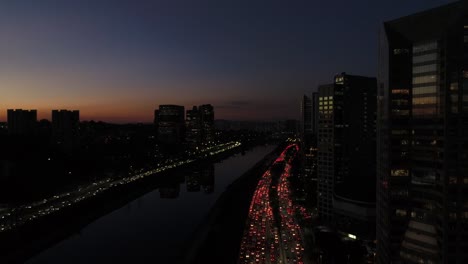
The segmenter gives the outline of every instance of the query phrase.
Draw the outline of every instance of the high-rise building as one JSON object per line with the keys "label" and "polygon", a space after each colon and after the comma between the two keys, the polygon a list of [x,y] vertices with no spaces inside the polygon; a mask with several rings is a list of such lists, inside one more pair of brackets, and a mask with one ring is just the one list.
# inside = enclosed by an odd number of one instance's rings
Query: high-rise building
{"label": "high-rise building", "polygon": [[186,119],[185,123],[186,127],[186,142],[193,146],[195,146],[201,143],[202,139],[202,132],[201,117],[200,112],[197,106],[192,106],[194,107],[190,110],[186,110]]}
{"label": "high-rise building", "polygon": [[319,114],[318,110],[319,102],[318,92],[313,92],[312,95],[311,103],[312,103],[312,126],[312,133],[316,139],[316,137],[318,132],[318,120]]}
{"label": "high-rise building", "polygon": [[70,110],[52,110],[52,138],[54,143],[60,145],[69,150],[71,150],[78,141],[79,131],[79,125],[80,119],[78,110],[68,111]]}
{"label": "high-rise building", "polygon": [[380,38],[378,109],[377,194],[377,251],[378,263],[468,263],[468,187],[468,22],[467,1],[461,1],[384,23]]}
{"label": "high-rise building", "polygon": [[215,133],[214,126],[214,109],[212,105],[210,104],[207,104],[203,105],[199,105],[198,109],[200,113],[200,118],[202,130],[202,141],[206,143],[214,140]]}
{"label": "high-rise building", "polygon": [[313,107],[311,98],[305,95],[302,97],[301,104],[301,131],[300,131],[305,140],[303,141],[306,141],[307,136],[305,135],[311,135],[313,131],[312,115],[312,111]]}
{"label": "high-rise building", "polygon": [[304,172],[305,176],[310,176],[312,172],[311,173],[312,165],[312,157],[310,154],[310,147],[311,149],[313,135],[312,134],[312,101],[310,97],[304,95],[301,99],[301,119],[300,128],[301,148],[301,152],[300,156],[304,165]]}
{"label": "high-rise building", "polygon": [[320,215],[323,219],[332,223],[340,230],[369,239],[374,238],[374,232],[367,227],[374,225],[375,213],[375,153],[376,149],[375,136],[376,102],[377,83],[376,78],[349,75],[344,73],[336,76],[333,84],[320,86],[318,90],[319,101],[318,140],[318,206]]}
{"label": "high-rise building", "polygon": [[155,118],[154,118],[157,129],[158,141],[163,144],[177,144],[183,141],[184,135],[184,119],[185,113],[184,106],[172,105],[160,105],[158,110],[155,111]]}
{"label": "high-rise building", "polygon": [[331,220],[333,212],[332,201],[333,197],[334,165],[334,154],[333,137],[332,139],[334,123],[333,109],[329,109],[329,105],[333,107],[334,85],[330,84],[328,85],[322,85],[318,87],[319,107],[318,132],[317,135],[317,146],[318,150],[317,155],[317,205],[321,218],[325,220]]}
{"label": "high-rise building", "polygon": [[8,133],[12,135],[30,135],[36,133],[37,121],[37,110],[27,110],[17,109],[15,110],[11,109],[7,109],[7,115]]}
{"label": "high-rise building", "polygon": [[215,131],[214,124],[214,111],[213,107],[209,104],[205,105],[195,106],[190,110],[187,110],[185,123],[186,127],[186,140],[190,145],[195,146],[199,145],[202,143],[208,143],[214,140],[214,135]]}
{"label": "high-rise building", "polygon": [[316,134],[317,130],[318,120],[318,93],[314,92],[311,97],[304,95],[301,101],[301,126],[300,130],[302,147],[301,148],[301,155],[303,159],[304,169],[304,175],[309,179],[316,179],[317,147]]}

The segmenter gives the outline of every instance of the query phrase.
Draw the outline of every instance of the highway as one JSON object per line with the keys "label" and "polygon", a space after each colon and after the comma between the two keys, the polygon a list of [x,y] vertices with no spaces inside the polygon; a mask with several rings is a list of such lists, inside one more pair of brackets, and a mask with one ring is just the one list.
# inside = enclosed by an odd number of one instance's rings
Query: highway
{"label": "highway", "polygon": [[14,229],[26,223],[51,214],[60,210],[78,203],[82,201],[103,193],[115,187],[125,185],[136,182],[153,175],[172,169],[195,162],[201,159],[216,155],[238,147],[242,144],[239,142],[229,142],[205,148],[195,153],[189,158],[182,160],[174,159],[168,160],[154,169],[148,170],[141,169],[138,173],[121,178],[116,179],[110,178],[106,178],[89,184],[84,186],[79,186],[76,190],[56,195],[52,197],[13,208],[3,208],[0,212],[0,234],[9,230]]}
{"label": "highway", "polygon": [[297,144],[290,144],[283,151],[273,164],[262,176],[258,183],[251,202],[244,232],[242,239],[238,264],[244,264],[264,263],[266,264],[277,263],[290,264],[288,263],[301,264],[305,264],[303,254],[304,250],[301,229],[295,216],[296,209],[292,202],[288,178],[290,178],[291,162],[297,154],[298,150]]}

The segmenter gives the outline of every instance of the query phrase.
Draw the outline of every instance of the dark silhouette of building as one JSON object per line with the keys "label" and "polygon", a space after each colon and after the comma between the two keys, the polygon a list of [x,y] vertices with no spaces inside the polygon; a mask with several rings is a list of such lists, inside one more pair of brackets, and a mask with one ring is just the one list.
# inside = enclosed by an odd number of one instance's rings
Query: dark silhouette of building
{"label": "dark silhouette of building", "polygon": [[215,131],[214,124],[214,110],[211,105],[207,104],[207,105],[194,106],[191,110],[187,110],[186,117],[186,140],[190,145],[195,146],[208,143],[214,140],[214,135]]}
{"label": "dark silhouette of building", "polygon": [[159,188],[160,198],[165,199],[175,199],[179,197],[180,191],[180,184],[176,183],[174,183],[172,184],[163,186]]}
{"label": "dark silhouette of building", "polygon": [[18,109],[14,110],[12,109],[7,109],[7,115],[8,133],[11,135],[30,135],[36,133],[37,121],[37,110],[26,110]]}
{"label": "dark silhouette of building", "polygon": [[343,73],[336,76],[333,85],[324,85],[319,87],[319,120],[318,143],[318,192],[319,212],[322,218],[329,221],[342,231],[354,234],[366,239],[373,239],[374,235],[373,229],[368,226],[375,226],[375,153],[376,149],[375,136],[376,102],[377,83],[376,78],[349,75]]}
{"label": "dark silhouette of building", "polygon": [[80,119],[78,110],[68,111],[70,110],[52,110],[52,137],[54,144],[60,145],[62,147],[66,150],[72,150],[74,146],[78,143],[79,131],[79,127]]}
{"label": "dark silhouette of building", "polygon": [[319,105],[319,115],[318,122],[317,143],[318,150],[317,155],[317,205],[321,218],[325,220],[331,220],[333,210],[332,206],[334,173],[334,159],[333,130],[334,124],[333,113],[333,109],[329,109],[329,105],[333,107],[334,85],[332,83],[327,85],[322,85],[318,87]]}
{"label": "dark silhouette of building", "polygon": [[316,178],[317,145],[316,140],[316,128],[317,122],[316,117],[318,117],[318,93],[313,93],[311,97],[304,95],[301,101],[301,126],[300,130],[301,134],[301,141],[302,145],[301,150],[301,154],[304,168],[304,172],[305,176],[309,179]]}
{"label": "dark silhouette of building", "polygon": [[208,193],[206,194],[212,193],[214,192],[215,184],[215,180],[214,165],[212,164],[201,170],[201,175],[200,182],[201,186],[203,189],[204,193]]}
{"label": "dark silhouette of building", "polygon": [[200,111],[199,111],[197,106],[193,106],[192,110],[187,110],[186,115],[186,142],[193,146],[196,146],[201,143],[202,139],[202,133],[201,120]]}
{"label": "dark silhouette of building", "polygon": [[200,179],[201,174],[201,170],[194,170],[190,172],[185,176],[186,190],[188,192],[198,192],[201,190]]}
{"label": "dark silhouette of building", "polygon": [[301,104],[301,132],[303,139],[303,141],[307,141],[310,136],[312,135],[313,131],[313,120],[312,122],[313,114],[312,115],[313,108],[312,99],[305,95],[302,97]]}
{"label": "dark silhouette of building", "polygon": [[319,100],[318,92],[314,92],[313,91],[311,100],[312,106],[312,133],[316,138],[316,136],[318,132],[318,122],[319,114],[318,110]]}
{"label": "dark silhouette of building", "polygon": [[377,251],[378,263],[468,263],[468,159],[468,22],[467,1],[461,1],[384,23],[380,38],[378,110],[377,193]]}
{"label": "dark silhouette of building", "polygon": [[155,111],[155,124],[157,128],[157,133],[158,141],[163,144],[177,144],[182,142],[184,138],[184,119],[185,113],[184,106],[172,105],[160,105],[158,110]]}
{"label": "dark silhouette of building", "polygon": [[198,108],[200,112],[200,116],[202,131],[202,141],[206,143],[206,142],[210,142],[214,141],[215,132],[214,127],[214,110],[213,106],[209,104],[204,104],[206,105],[200,105]]}

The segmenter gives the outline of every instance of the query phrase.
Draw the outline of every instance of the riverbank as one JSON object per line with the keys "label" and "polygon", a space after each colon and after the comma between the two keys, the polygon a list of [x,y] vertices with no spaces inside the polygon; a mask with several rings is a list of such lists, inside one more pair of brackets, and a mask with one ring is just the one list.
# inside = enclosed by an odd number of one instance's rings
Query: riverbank
{"label": "riverbank", "polygon": [[222,263],[224,264],[237,263],[241,240],[252,196],[254,192],[259,179],[281,152],[283,146],[282,144],[267,155],[228,187],[216,202],[203,224],[196,233],[181,263],[187,264],[208,263]]}
{"label": "riverbank", "polygon": [[81,229],[103,216],[108,214],[153,190],[166,181],[176,172],[198,167],[214,162],[223,160],[246,149],[235,148],[204,159],[186,166],[171,169],[129,184],[115,187],[104,193],[91,197],[80,202],[49,215],[40,218],[12,231],[4,232],[0,237],[0,263],[23,263],[31,257],[69,237],[79,233]]}

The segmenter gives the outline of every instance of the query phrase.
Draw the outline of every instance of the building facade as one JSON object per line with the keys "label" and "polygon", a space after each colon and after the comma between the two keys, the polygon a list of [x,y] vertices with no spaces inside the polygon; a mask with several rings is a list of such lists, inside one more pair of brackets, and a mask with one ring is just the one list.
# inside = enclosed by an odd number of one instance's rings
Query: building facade
{"label": "building facade", "polygon": [[31,135],[36,133],[37,125],[37,110],[26,110],[18,109],[14,110],[9,108],[7,111],[7,119],[8,133],[11,135]]}
{"label": "building facade", "polygon": [[206,104],[204,105],[200,105],[198,108],[200,113],[200,117],[202,132],[202,142],[206,143],[213,142],[215,138],[214,119],[214,109],[212,105],[210,104]]}
{"label": "building facade", "polygon": [[162,144],[178,144],[182,142],[184,138],[185,124],[185,111],[184,106],[172,105],[160,105],[158,110],[155,111],[155,121],[157,129],[157,135],[158,141]]}
{"label": "building facade", "polygon": [[215,136],[214,110],[212,105],[206,104],[207,105],[194,106],[191,110],[187,110],[185,123],[186,129],[186,141],[189,145],[193,146],[197,146],[202,144],[206,144],[214,142]]}
{"label": "building facade", "polygon": [[301,125],[300,129],[301,145],[301,155],[304,168],[304,174],[307,178],[311,178],[314,173],[315,164],[316,158],[316,154],[313,153],[313,149],[316,149],[315,135],[313,133],[313,120],[314,106],[312,98],[308,96],[304,95],[301,100]]}
{"label": "building facade", "polygon": [[333,223],[337,229],[343,232],[350,233],[361,239],[374,240],[375,236],[375,228],[369,228],[375,226],[375,208],[376,160],[375,156],[376,148],[376,106],[377,82],[376,78],[349,75],[344,73],[335,76],[334,89],[334,103],[333,107],[334,119],[333,136],[335,177],[334,175],[333,209]]}
{"label": "building facade", "polygon": [[468,177],[468,15],[466,1],[462,1],[384,23],[380,38],[379,87],[378,96],[377,206],[377,251],[378,263],[468,263]]}
{"label": "building facade", "polygon": [[78,142],[79,132],[80,116],[78,110],[68,111],[70,110],[52,110],[52,138],[54,143],[63,147],[68,150],[71,150]]}
{"label": "building facade", "polygon": [[200,144],[202,140],[202,129],[200,111],[199,111],[197,106],[193,106],[193,108],[189,110],[186,111],[186,119],[185,123],[186,127],[186,141],[189,145],[194,146],[196,146]]}
{"label": "building facade", "polygon": [[317,156],[317,204],[320,217],[324,220],[332,220],[333,208],[332,202],[333,198],[334,176],[335,172],[334,161],[334,149],[333,145],[334,127],[333,105],[334,101],[334,84],[322,85],[318,87],[319,109],[317,144],[318,149]]}
{"label": "building facade", "polygon": [[312,110],[313,108],[312,101],[311,97],[305,95],[302,97],[301,104],[301,133],[304,138],[306,138],[306,135],[311,135],[313,132],[313,127],[312,129],[313,124],[312,119]]}
{"label": "building facade", "polygon": [[374,232],[368,228],[369,224],[373,225],[375,217],[375,157],[376,145],[375,140],[376,102],[377,82],[375,78],[350,75],[343,73],[336,76],[332,85],[320,86],[318,91],[319,101],[318,136],[318,190],[319,212],[325,221],[327,220],[341,230],[370,239],[374,237]]}

